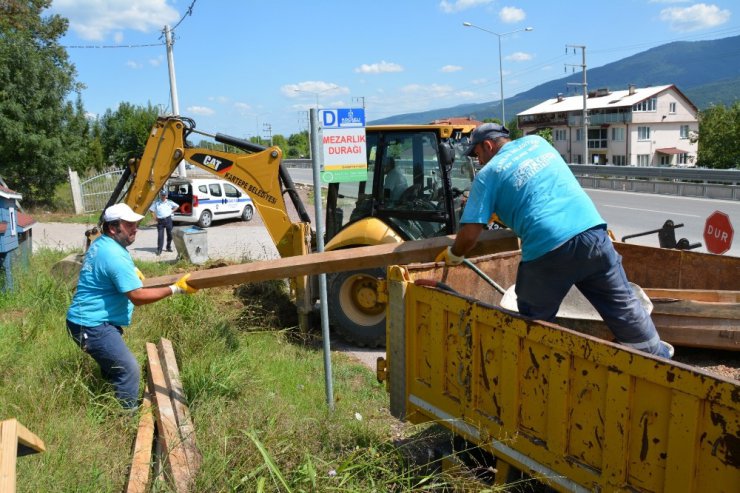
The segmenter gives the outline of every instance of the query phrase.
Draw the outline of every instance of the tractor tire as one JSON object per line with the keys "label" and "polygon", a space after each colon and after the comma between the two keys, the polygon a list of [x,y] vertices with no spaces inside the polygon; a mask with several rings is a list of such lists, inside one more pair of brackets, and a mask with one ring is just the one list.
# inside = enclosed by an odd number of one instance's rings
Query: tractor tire
{"label": "tractor tire", "polygon": [[385,303],[378,303],[376,285],[378,279],[385,277],[385,269],[374,268],[363,270],[329,274],[327,285],[328,298],[331,300],[328,304],[329,319],[336,333],[346,341],[362,347],[372,348],[385,346],[385,332],[386,328]]}

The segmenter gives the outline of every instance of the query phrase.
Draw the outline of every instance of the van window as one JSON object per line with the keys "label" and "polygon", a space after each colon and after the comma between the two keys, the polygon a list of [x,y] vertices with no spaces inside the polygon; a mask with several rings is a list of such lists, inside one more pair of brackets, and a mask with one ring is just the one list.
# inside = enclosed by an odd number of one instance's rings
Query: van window
{"label": "van window", "polygon": [[207,194],[208,192],[207,186],[205,185],[200,185],[199,184],[198,189],[201,193]]}
{"label": "van window", "polygon": [[223,185],[226,198],[227,197],[234,198],[238,198],[242,195],[241,194],[237,189],[237,188],[232,185],[224,183]]}
{"label": "van window", "polygon": [[211,196],[217,197],[221,197],[222,195],[221,187],[216,183],[209,185],[209,191]]}

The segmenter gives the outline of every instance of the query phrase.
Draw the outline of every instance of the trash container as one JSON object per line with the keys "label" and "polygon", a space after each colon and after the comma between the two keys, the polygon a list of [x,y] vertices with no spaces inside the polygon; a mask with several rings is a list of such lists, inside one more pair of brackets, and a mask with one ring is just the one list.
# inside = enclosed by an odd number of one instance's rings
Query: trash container
{"label": "trash container", "polygon": [[204,264],[208,259],[207,236],[206,230],[196,226],[175,227],[173,233],[173,238],[178,254],[178,258],[183,258],[194,264]]}

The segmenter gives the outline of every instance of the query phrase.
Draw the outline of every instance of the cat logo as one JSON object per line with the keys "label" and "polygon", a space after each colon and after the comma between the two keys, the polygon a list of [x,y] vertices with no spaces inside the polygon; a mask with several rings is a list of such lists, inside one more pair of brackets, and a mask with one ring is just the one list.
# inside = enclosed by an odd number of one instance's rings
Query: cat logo
{"label": "cat logo", "polygon": [[196,162],[203,166],[218,172],[222,172],[230,168],[234,164],[231,160],[213,156],[209,154],[200,153],[196,153],[187,159],[191,161]]}

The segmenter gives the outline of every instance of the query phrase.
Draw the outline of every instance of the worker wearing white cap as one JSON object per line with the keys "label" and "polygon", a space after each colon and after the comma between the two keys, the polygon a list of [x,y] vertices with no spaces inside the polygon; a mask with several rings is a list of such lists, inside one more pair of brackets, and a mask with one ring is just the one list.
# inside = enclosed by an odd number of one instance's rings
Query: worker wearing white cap
{"label": "worker wearing white cap", "polygon": [[187,283],[188,273],[171,286],[144,288],[141,276],[126,248],[134,242],[139,224],[143,216],[134,212],[127,204],[119,203],[107,208],[103,215],[102,235],[91,244],[84,258],[75,295],[67,313],[67,327],[71,336],[81,349],[91,355],[99,365],[103,376],[113,385],[116,397],[124,408],[135,409],[138,405],[140,370],[136,359],[123,340],[123,326],[130,325],[134,306],[152,303],[171,295],[184,293],[191,294],[198,291]]}

